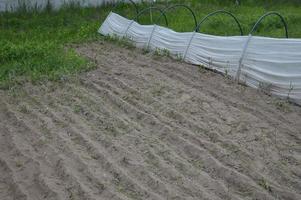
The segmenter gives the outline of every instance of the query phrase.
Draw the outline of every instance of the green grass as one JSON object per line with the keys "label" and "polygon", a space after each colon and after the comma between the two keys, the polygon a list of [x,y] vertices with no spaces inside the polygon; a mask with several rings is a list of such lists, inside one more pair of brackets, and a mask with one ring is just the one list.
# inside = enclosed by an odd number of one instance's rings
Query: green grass
{"label": "green grass", "polygon": [[[93,66],[89,61],[78,55],[72,48],[72,44],[77,44],[97,40],[105,40],[97,32],[99,27],[112,8],[110,5],[102,7],[90,8],[80,8],[77,4],[72,4],[64,7],[58,11],[54,11],[49,5],[43,12],[36,9],[28,10],[26,6],[22,6],[14,13],[0,13],[0,88],[6,88],[29,81],[36,83],[47,80],[61,80],[73,74],[91,69]],[[185,4],[189,6],[194,10],[198,20],[205,16],[209,13],[221,9],[229,11],[236,15],[240,21],[245,35],[249,32],[257,19],[267,11],[278,11],[284,16],[288,24],[290,37],[301,38],[301,0],[292,0],[289,2],[282,0],[240,0],[240,5],[236,5],[234,0],[184,0]],[[233,20],[229,17],[224,15],[219,15],[211,18],[203,24],[201,31],[205,33],[217,35],[238,35],[239,31]],[[194,26],[192,18],[188,11],[180,8],[167,12],[169,27],[178,31],[192,31]],[[259,35],[275,37],[284,37],[284,29],[278,18],[274,17],[270,17],[265,19],[255,34]],[[120,5],[114,11],[129,18],[135,18],[135,9],[130,5]],[[154,4],[161,8],[176,3],[183,3],[183,1],[177,0],[163,1]],[[140,17],[140,22],[144,24],[151,24],[149,11]],[[158,19],[159,12],[153,12],[153,23]],[[148,6],[145,2],[144,4],[138,6],[140,10]],[[163,18],[156,23],[164,26]]]}

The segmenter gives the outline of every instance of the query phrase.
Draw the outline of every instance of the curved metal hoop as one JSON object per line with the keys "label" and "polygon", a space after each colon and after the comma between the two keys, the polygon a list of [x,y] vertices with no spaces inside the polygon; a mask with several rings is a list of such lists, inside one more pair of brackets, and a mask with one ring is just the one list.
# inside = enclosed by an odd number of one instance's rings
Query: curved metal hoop
{"label": "curved metal hoop", "polygon": [[[132,0],[127,0],[134,6],[136,13],[137,15],[139,13],[139,9],[137,4]],[[125,0],[120,0],[122,1],[118,1],[114,6],[112,9],[112,11],[114,11],[120,3],[125,3]]]}
{"label": "curved metal hoop", "polygon": [[286,38],[288,38],[289,37],[287,24],[284,18],[280,13],[274,11],[270,11],[272,12],[269,12],[260,17],[258,20],[255,24],[250,32],[251,35],[254,31],[256,31],[261,21],[266,17],[271,15],[275,15],[279,17],[281,20],[284,26],[285,30]]}
{"label": "curved metal hoop", "polygon": [[[168,7],[167,6],[164,10],[163,8],[163,12],[166,16],[166,12],[171,9],[177,8],[178,7],[182,7],[188,10],[192,15],[194,20],[195,26],[196,29],[197,27],[197,20],[195,14],[192,9],[188,6],[183,4],[174,4],[176,5],[172,5]],[[163,14],[162,14],[157,18],[156,22],[160,20]]]}
{"label": "curved metal hoop", "polygon": [[162,9],[161,9],[157,7],[150,7],[146,8],[140,11],[136,16],[136,20],[137,22],[139,21],[139,17],[144,13],[149,10],[156,10],[160,12],[164,17],[167,28],[168,26],[168,21],[166,16]]}
{"label": "curved metal hoop", "polygon": [[230,12],[223,10],[220,10],[213,12],[204,17],[199,23],[195,30],[197,32],[199,32],[200,28],[204,21],[205,21],[210,17],[217,14],[221,13],[226,14],[232,17],[235,21],[239,28],[241,36],[242,34],[243,36],[243,32],[240,22],[239,24],[239,20]]}

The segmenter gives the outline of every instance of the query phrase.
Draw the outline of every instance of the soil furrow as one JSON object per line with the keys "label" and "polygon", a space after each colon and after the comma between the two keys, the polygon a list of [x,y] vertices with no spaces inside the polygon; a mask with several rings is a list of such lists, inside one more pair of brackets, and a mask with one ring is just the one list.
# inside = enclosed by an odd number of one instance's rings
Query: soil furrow
{"label": "soil furrow", "polygon": [[[49,115],[48,126],[52,127],[50,131],[55,133],[60,130],[57,129],[64,127],[64,131],[60,131],[62,135],[65,134],[65,137],[61,139],[68,143],[69,148],[77,149],[81,151],[78,153],[85,154],[84,158],[85,157],[90,157],[94,158],[90,160],[90,162],[94,161],[98,163],[91,166],[101,166],[104,168],[101,170],[107,170],[111,175],[113,180],[117,180],[114,183],[118,189],[130,198],[140,199],[140,196],[146,198],[155,199],[159,199],[161,198],[150,192],[146,192],[147,190],[143,188],[141,184],[136,183],[135,177],[129,177],[126,172],[109,159],[107,152],[102,147],[95,143],[95,139],[89,139],[88,135],[84,134],[74,126],[71,127],[66,118],[67,117],[63,111],[62,113],[62,107],[59,108],[59,111],[54,110],[49,106],[47,114]],[[80,164],[84,165],[84,163],[81,158],[77,155],[75,155],[77,160]],[[136,189],[131,189],[132,191],[125,192],[122,187],[131,187]],[[42,105],[36,98],[35,103],[40,105],[41,108],[46,107],[46,105]],[[80,167],[90,169],[91,165],[87,165]],[[96,175],[89,175],[91,180],[95,180],[92,177]],[[43,116],[39,116],[38,118],[43,118]],[[101,180],[99,176],[97,180]],[[70,137],[67,137],[69,133]],[[51,123],[53,125],[49,125]],[[91,170],[93,171],[97,169]]]}
{"label": "soil furrow", "polygon": [[[93,84],[95,88],[94,89],[98,90],[101,94],[103,96],[107,95],[111,102],[113,102],[117,104],[117,106],[124,110],[124,112],[128,114],[136,112],[135,116],[132,116],[137,118],[134,120],[141,120],[141,116],[137,117],[139,115],[144,115],[142,121],[147,123],[147,128],[152,129],[156,128],[159,133],[161,128],[162,129],[166,127],[168,127],[165,129],[171,132],[176,131],[176,129],[180,130],[186,133],[186,137],[185,134],[183,138],[178,138],[176,139],[180,141],[189,144],[186,146],[192,146],[194,147],[196,151],[200,151],[199,153],[202,155],[207,155],[203,157],[209,156],[208,157],[213,161],[210,165],[215,164],[217,168],[223,170],[221,171],[226,171],[233,172],[236,176],[241,177],[236,180],[242,180],[246,183],[249,178],[235,170],[231,169],[230,169],[222,164],[217,160],[215,159],[205,151],[198,146],[186,140],[187,135],[192,134],[182,128],[176,125],[173,126],[175,127],[169,127],[169,125],[160,123],[163,118],[157,119],[158,116],[154,116],[150,114],[144,114],[147,113],[151,113],[150,111],[143,113],[139,110],[136,109],[133,105],[129,104],[123,100],[113,94],[109,91],[99,86],[92,83]],[[243,184],[236,181],[237,187],[243,188],[254,187],[260,189],[255,185],[258,183],[254,184],[253,184],[243,187]],[[168,135],[166,137],[177,137],[177,136],[170,134],[164,134]],[[174,138],[170,140],[175,142],[175,138]],[[157,124],[160,124],[160,126],[153,126]],[[168,123],[167,120],[163,120],[166,123]],[[188,158],[186,157],[189,161],[190,159],[188,155]],[[221,177],[222,180],[225,177]],[[182,133],[178,131],[181,135]],[[231,184],[233,185],[232,181]],[[197,158],[200,159],[202,158]]]}
{"label": "soil furrow", "polygon": [[[59,199],[59,196],[57,192],[51,188],[50,183],[41,170],[41,163],[30,155],[26,155],[27,149],[25,144],[23,140],[20,140],[17,135],[20,130],[9,129],[4,126],[1,130],[5,133],[1,139],[1,153],[2,161],[6,163],[7,166],[11,171],[14,178],[14,184],[21,188],[22,191],[26,191],[26,199]],[[23,125],[19,124],[18,123],[18,127]],[[7,117],[9,115],[5,112]]]}
{"label": "soil furrow", "polygon": [[[135,123],[132,124],[133,128],[132,131],[124,133],[116,134],[113,135],[121,136],[127,134],[131,134],[132,137],[134,131],[136,132],[143,129],[141,126],[137,127],[137,124]],[[97,100],[97,102],[94,102],[91,100],[92,101],[88,103],[91,104],[95,104],[100,103],[98,102],[102,100],[100,100],[99,97],[94,96],[90,94],[85,93],[83,90],[81,93],[86,98],[90,95],[92,100],[93,99]],[[98,118],[98,116],[94,117],[89,116],[86,120],[90,120],[92,124],[96,124],[97,122],[98,121],[93,121],[93,118],[96,119]],[[84,109],[86,113],[89,113],[89,115],[93,115],[91,110],[90,110],[87,108],[83,108],[83,111]],[[99,113],[104,111],[102,110],[106,109],[102,107],[101,110],[95,108],[98,114]],[[139,132],[134,134],[137,135],[135,134],[144,135],[148,133],[144,133]],[[145,141],[142,140],[138,140],[137,138],[136,143],[140,143]],[[122,149],[119,151],[123,151],[123,148],[117,146],[114,148],[118,149]],[[108,108],[111,106],[105,105],[106,108]],[[147,137],[151,137],[150,133]],[[114,133],[115,132],[118,130],[114,129]],[[122,120],[125,121],[131,121],[129,120]],[[110,111],[113,113],[114,113],[112,110]],[[117,116],[114,117],[118,118]],[[122,138],[118,139],[121,140],[121,139]],[[79,123],[82,124],[84,123]],[[142,172],[145,173],[147,172]],[[187,184],[189,185],[188,182]],[[79,101],[78,103],[80,103]],[[147,145],[146,143],[145,145]],[[153,146],[152,144],[151,146]]]}
{"label": "soil furrow", "polygon": [[[129,86],[122,81],[116,78],[112,79],[107,78],[110,83],[103,82],[103,80],[93,81],[105,88],[109,88],[111,91],[115,91],[115,93],[119,93],[122,96],[124,96],[123,91],[126,91],[131,94],[131,98],[125,100],[131,99],[130,100],[133,105],[139,105],[138,101],[143,99],[144,103],[147,96],[144,91],[143,97],[139,89],[134,89]],[[222,136],[213,132],[208,132],[207,135],[217,135],[217,137],[214,137],[214,143],[218,142],[220,146],[215,146],[211,149],[209,145],[209,151],[222,152],[219,147],[225,146],[226,147],[231,147],[232,150],[240,147],[240,151],[235,153],[245,158],[245,162],[249,163],[255,158],[251,156],[251,152],[248,152],[243,148],[237,144],[233,144],[233,142],[228,143],[229,140],[225,140]],[[178,113],[175,110],[175,108],[171,108],[173,113],[178,116],[176,119],[181,125],[188,124],[187,129],[194,126],[198,127],[194,130],[200,130],[199,125],[191,124],[192,120],[190,119],[189,115],[182,115],[186,112]],[[278,177],[278,179],[288,181],[292,186],[296,188],[296,191],[300,190],[300,185],[299,181],[295,179],[291,179],[287,174],[278,170],[278,175],[283,175]],[[156,97],[155,100],[151,100],[147,105],[152,105],[156,104],[156,108],[160,110],[160,112],[167,110],[167,114],[170,106],[163,103],[159,101]],[[218,157],[225,158],[230,155],[231,155],[232,151]],[[112,87],[110,84],[115,84],[112,82],[118,82],[117,85],[118,89]],[[228,163],[231,165],[235,166],[235,163]],[[193,138],[192,141],[198,141],[197,139]],[[279,151],[276,147],[273,151]],[[154,99],[150,95],[148,98]],[[202,146],[204,146],[204,142],[202,140]],[[253,169],[258,168],[255,165]],[[270,135],[270,136],[274,138],[274,135]],[[159,107],[160,103],[163,106]],[[266,158],[262,158],[263,161]],[[255,121],[259,124],[260,122]],[[270,141],[274,142],[273,139]],[[206,143],[205,142],[206,146],[208,146]],[[236,165],[240,165],[239,163]],[[249,170],[252,172],[253,170]],[[201,136],[203,135],[198,135]]]}

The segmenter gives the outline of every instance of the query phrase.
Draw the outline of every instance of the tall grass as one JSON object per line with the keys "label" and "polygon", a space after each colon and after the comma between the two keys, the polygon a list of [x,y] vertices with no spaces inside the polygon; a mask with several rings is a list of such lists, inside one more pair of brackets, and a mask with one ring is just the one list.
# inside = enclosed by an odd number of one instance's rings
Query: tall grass
{"label": "tall grass", "polygon": [[[56,80],[78,72],[90,69],[91,67],[85,59],[76,54],[69,45],[75,43],[79,44],[84,42],[103,39],[96,31],[112,8],[112,5],[105,5],[101,7],[89,8],[81,8],[78,4],[74,3],[63,6],[60,10],[54,10],[50,4],[42,9],[37,6],[29,8],[27,5],[23,4],[13,13],[4,12],[0,14],[0,88],[6,88],[16,84],[21,84],[27,81]],[[167,5],[178,3],[185,4],[191,7],[199,20],[211,12],[222,9],[227,10],[235,14],[240,21],[244,32],[248,33],[258,18],[266,12],[273,10],[282,13],[288,23],[289,29],[290,37],[301,38],[301,0],[293,0],[289,1],[279,0],[240,0],[238,4],[235,0],[172,0],[170,1],[160,1],[154,5],[164,9]],[[219,35],[238,35],[239,31],[233,19],[225,15],[217,15],[209,19],[203,25],[201,31],[205,33]],[[166,13],[170,27],[178,31],[192,31],[194,28],[194,23],[190,14],[187,10],[179,8]],[[255,34],[259,35],[275,37],[284,37],[284,29],[279,19],[275,17],[269,17],[264,20]],[[129,18],[135,18],[135,9],[129,4],[121,4],[115,8],[115,12],[120,14]],[[150,24],[149,13],[146,12],[140,19],[140,23],[146,24]],[[159,12],[152,12],[154,22],[158,19]],[[146,3],[139,4],[140,10],[150,5]],[[163,17],[157,24],[164,25]]]}

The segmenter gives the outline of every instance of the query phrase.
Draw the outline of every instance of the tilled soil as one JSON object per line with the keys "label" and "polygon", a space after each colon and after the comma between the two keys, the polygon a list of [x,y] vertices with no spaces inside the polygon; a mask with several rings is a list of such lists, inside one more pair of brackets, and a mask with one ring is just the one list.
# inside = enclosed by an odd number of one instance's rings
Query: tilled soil
{"label": "tilled soil", "polygon": [[122,48],[106,42],[95,42],[75,47],[77,51],[97,64],[96,69],[73,79],[59,82],[50,82],[37,86],[28,84],[21,88],[0,92],[0,200],[36,200],[49,199],[53,200],[136,199],[178,199],[257,199],[261,200],[270,199],[301,199],[301,108],[266,95],[261,92],[235,83],[229,79],[213,72],[164,57],[146,54],[135,49]]}

